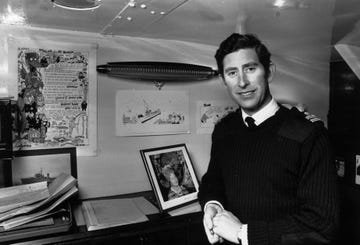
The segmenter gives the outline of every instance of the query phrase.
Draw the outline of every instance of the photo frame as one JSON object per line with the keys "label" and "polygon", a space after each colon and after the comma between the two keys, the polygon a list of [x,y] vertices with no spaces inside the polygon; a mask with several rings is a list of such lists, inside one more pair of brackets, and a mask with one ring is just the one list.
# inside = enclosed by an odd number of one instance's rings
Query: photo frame
{"label": "photo frame", "polygon": [[356,185],[360,185],[360,155],[357,155],[356,153],[355,158],[355,183]]}
{"label": "photo frame", "polygon": [[46,180],[49,184],[62,172],[71,174],[75,178],[77,178],[77,168],[76,147],[69,147],[67,148],[55,148],[36,150],[32,150],[14,151],[13,153],[14,157],[11,164],[10,172],[12,177],[10,181],[12,185],[28,184]]}
{"label": "photo frame", "polygon": [[185,144],[179,144],[167,146],[140,150],[141,155],[150,181],[158,203],[159,208],[161,212],[168,211],[187,204],[197,201],[197,196],[199,189],[199,183],[194,170],[187,148]]}
{"label": "photo frame", "polygon": [[[336,156],[334,157],[335,163],[335,164],[337,172],[337,176],[343,178],[345,175],[345,159],[342,157]],[[356,170],[358,170],[357,168]]]}

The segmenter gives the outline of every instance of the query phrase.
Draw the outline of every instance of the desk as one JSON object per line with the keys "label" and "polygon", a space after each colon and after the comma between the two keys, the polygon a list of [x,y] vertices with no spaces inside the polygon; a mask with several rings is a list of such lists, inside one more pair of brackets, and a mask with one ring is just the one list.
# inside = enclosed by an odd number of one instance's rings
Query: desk
{"label": "desk", "polygon": [[8,244],[24,245],[45,244],[107,244],[153,245],[171,244],[174,245],[198,245],[203,244],[209,245],[202,225],[202,212],[198,212],[172,217],[166,214],[154,214],[148,216],[149,220],[145,222],[92,231],[86,231],[78,227],[74,224],[69,231],[63,233],[24,239],[10,242]]}

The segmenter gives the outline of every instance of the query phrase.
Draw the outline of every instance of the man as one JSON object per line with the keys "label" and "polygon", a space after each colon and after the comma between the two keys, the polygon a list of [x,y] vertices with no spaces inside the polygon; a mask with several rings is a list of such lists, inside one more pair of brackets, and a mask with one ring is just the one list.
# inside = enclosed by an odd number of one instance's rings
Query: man
{"label": "man", "polygon": [[334,238],[336,229],[338,204],[336,188],[336,175],[326,131],[322,124],[313,123],[277,103],[270,93],[269,86],[274,74],[274,66],[270,59],[271,55],[265,46],[253,35],[232,34],[222,42],[215,55],[220,73],[230,95],[240,107],[237,111],[229,114],[216,124],[212,136],[211,158],[207,172],[203,177],[199,192],[199,199],[204,211],[203,221],[206,234],[210,244],[226,240],[233,243],[254,245],[267,244],[330,244]]}

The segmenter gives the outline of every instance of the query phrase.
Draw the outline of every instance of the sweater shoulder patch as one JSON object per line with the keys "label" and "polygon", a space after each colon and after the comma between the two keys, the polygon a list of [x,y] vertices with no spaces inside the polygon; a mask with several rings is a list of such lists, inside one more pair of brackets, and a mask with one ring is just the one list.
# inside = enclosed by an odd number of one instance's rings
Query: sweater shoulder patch
{"label": "sweater shoulder patch", "polygon": [[302,120],[298,118],[289,118],[288,120],[284,121],[279,130],[279,135],[286,138],[293,140],[299,143],[302,143],[309,135],[313,129],[314,126],[313,126],[311,122],[307,121],[306,119]]}

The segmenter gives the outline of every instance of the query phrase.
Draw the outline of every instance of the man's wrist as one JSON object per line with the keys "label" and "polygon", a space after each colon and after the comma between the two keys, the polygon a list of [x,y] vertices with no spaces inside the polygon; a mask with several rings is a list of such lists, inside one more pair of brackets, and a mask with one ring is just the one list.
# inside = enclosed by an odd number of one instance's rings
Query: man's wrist
{"label": "man's wrist", "polygon": [[213,200],[209,201],[204,205],[204,210],[205,212],[208,206],[216,205],[221,211],[224,210],[224,209],[220,202]]}
{"label": "man's wrist", "polygon": [[242,224],[242,226],[241,224],[237,233],[237,239],[239,244],[242,245],[248,245],[247,232],[247,224]]}
{"label": "man's wrist", "polygon": [[242,224],[240,224],[240,225],[237,232],[236,236],[237,238],[238,244],[242,245]]}

